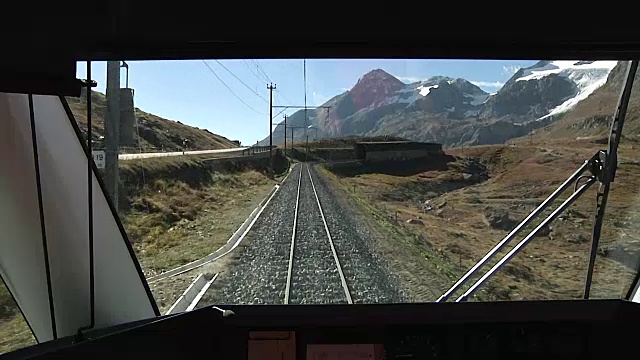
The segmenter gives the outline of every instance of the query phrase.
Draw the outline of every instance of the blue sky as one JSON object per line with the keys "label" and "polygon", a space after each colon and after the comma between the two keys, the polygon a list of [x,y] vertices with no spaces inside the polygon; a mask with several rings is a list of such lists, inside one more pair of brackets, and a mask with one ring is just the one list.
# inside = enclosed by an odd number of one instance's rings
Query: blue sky
{"label": "blue sky", "polygon": [[[303,60],[207,60],[206,65],[200,60],[170,61],[129,61],[129,87],[135,89],[135,106],[153,114],[202,128],[249,145],[267,136],[269,132],[268,79],[275,84],[274,105],[305,105],[305,94]],[[357,60],[307,59],[306,64],[306,99],[309,106],[320,105],[330,98],[352,87],[363,74],[378,67],[407,83],[438,75],[466,78],[488,92],[496,92],[518,68],[533,65],[535,61],[497,60]],[[97,91],[105,92],[106,62],[93,62],[92,67],[92,76],[98,83]],[[77,78],[86,78],[86,63],[78,62]],[[291,114],[296,110],[287,110],[276,117],[273,122],[280,122],[285,113]],[[125,88],[125,70],[122,69],[121,86]],[[275,116],[282,109],[274,109]]]}

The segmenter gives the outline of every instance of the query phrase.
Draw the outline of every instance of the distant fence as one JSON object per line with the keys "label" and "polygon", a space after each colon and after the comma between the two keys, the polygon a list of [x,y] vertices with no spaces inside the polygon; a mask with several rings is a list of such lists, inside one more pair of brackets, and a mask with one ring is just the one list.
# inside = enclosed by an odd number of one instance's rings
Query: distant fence
{"label": "distant fence", "polygon": [[[160,148],[146,148],[142,149],[130,147],[119,147],[119,154],[124,155],[144,153],[155,153],[159,154],[166,153],[177,153],[183,150],[171,150]],[[269,146],[254,146],[248,147],[237,151],[229,152],[229,154],[237,154],[241,153],[243,156],[247,156],[262,153],[269,151]],[[94,146],[92,150],[104,150],[103,147]],[[202,151],[200,150],[196,150],[188,149],[187,154],[193,151]],[[277,146],[272,146],[273,150],[277,148]]]}
{"label": "distant fence", "polygon": [[[252,155],[269,151],[270,147],[268,146],[252,146],[242,150],[242,155],[245,156]],[[270,148],[276,149],[277,147],[278,146],[273,146]]]}

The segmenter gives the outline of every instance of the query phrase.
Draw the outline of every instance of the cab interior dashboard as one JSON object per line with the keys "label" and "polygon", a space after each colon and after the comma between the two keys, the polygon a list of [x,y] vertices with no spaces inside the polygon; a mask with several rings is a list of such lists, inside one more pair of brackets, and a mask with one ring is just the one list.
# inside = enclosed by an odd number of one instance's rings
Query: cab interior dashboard
{"label": "cab interior dashboard", "polygon": [[134,355],[157,359],[193,357],[215,359],[432,359],[467,359],[471,355],[486,358],[521,356],[567,356],[571,358],[611,357],[615,354],[627,353],[637,334],[634,328],[640,320],[640,309],[637,304],[622,300],[591,300],[587,301],[539,301],[470,303],[435,303],[336,305],[230,305],[206,306],[195,310],[86,334],[86,339],[65,338],[23,349],[5,355],[5,359],[63,359],[90,355],[124,358]]}

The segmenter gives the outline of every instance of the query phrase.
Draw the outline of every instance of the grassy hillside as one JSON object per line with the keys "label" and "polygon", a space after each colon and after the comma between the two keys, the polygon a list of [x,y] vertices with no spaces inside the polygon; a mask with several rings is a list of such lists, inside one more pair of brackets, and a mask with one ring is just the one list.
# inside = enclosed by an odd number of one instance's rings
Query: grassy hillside
{"label": "grassy hillside", "polygon": [[[134,141],[138,144],[138,132],[143,151],[176,151],[182,149],[182,143],[183,139],[189,139],[189,145],[191,150],[220,149],[238,146],[225,137],[212,133],[208,130],[190,126],[177,121],[162,118],[136,108],[135,112],[138,126],[137,132],[134,128]],[[97,141],[99,136],[105,136],[104,125],[104,118],[106,111],[106,98],[104,94],[93,91],[92,96],[92,123],[93,139]],[[68,97],[67,100],[74,115],[82,130],[86,132],[86,96],[81,96],[80,98]]]}
{"label": "grassy hillside", "polygon": [[[376,215],[381,226],[390,230],[385,255],[397,273],[405,274],[414,301],[429,301],[442,292],[478,260],[544,199],[585,160],[604,145],[587,140],[573,141],[566,140],[541,145],[481,146],[447,150],[454,158],[443,168],[422,170],[400,176],[386,172],[360,174],[353,176],[347,172],[334,170],[336,180],[350,197],[349,201],[364,206],[366,211]],[[591,189],[493,278],[478,295],[482,300],[576,299],[581,297],[589,249],[596,186]],[[624,295],[633,277],[640,255],[640,228],[637,224],[640,214],[637,210],[639,198],[635,195],[640,184],[637,146],[622,144],[620,151],[620,166],[609,200],[594,280],[593,296],[600,298],[618,298]],[[428,284],[417,277],[411,278],[415,274],[440,274],[440,281]],[[428,292],[420,287],[426,285],[437,290]],[[429,205],[427,211],[423,206],[427,200]]]}

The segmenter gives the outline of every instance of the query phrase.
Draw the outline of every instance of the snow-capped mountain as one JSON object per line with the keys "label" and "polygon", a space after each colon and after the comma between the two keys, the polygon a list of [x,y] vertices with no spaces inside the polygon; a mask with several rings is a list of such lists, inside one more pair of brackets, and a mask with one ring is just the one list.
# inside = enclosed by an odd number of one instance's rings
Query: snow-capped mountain
{"label": "snow-capped mountain", "polygon": [[541,118],[543,118],[564,113],[572,109],[581,101],[585,99],[597,89],[606,83],[608,75],[617,64],[617,61],[580,61],[576,62],[570,61],[553,61],[546,65],[544,69],[537,69],[529,70],[527,74],[515,81],[526,81],[535,80],[551,74],[556,74],[573,82],[576,86],[576,91],[575,95],[569,98],[554,108],[546,115]]}
{"label": "snow-capped mountain", "polygon": [[416,113],[431,114],[441,118],[450,119],[462,119],[477,115],[482,108],[482,104],[489,98],[489,94],[465,79],[440,76],[409,84],[404,84],[394,77],[380,69],[376,69],[360,78],[352,89],[327,102],[326,106],[333,106],[330,111],[321,111],[309,113],[309,124],[317,125],[325,136],[359,135],[373,131],[381,125],[381,119],[399,115]]}
{"label": "snow-capped mountain", "polygon": [[[287,123],[298,128],[312,126],[318,129],[318,137],[334,137],[350,135],[395,135],[421,141],[436,141],[448,145],[501,143],[513,137],[524,135],[533,128],[544,126],[555,120],[557,116],[568,111],[607,81],[607,76],[616,65],[617,61],[541,61],[531,67],[520,69],[496,94],[490,94],[465,79],[437,76],[413,83],[406,84],[381,69],[376,69],[362,76],[350,90],[336,96],[325,103],[330,109],[308,110],[306,122],[303,110],[293,114]],[[283,128],[280,124],[273,132],[275,144],[283,141]],[[295,131],[296,140],[303,140],[304,131]]]}
{"label": "snow-capped mountain", "polygon": [[464,105],[478,106],[485,102],[490,95],[480,88],[461,78],[455,79],[442,76],[435,76],[423,81],[416,82],[411,84],[403,84],[403,87],[387,98],[382,104],[385,105],[397,103],[407,104],[407,107],[419,101],[424,100],[431,94],[431,99],[443,90],[438,90],[441,86],[445,87],[452,86],[462,92],[463,98],[461,103]]}
{"label": "snow-capped mountain", "polygon": [[520,69],[487,103],[481,115],[482,119],[500,119],[512,122],[525,122],[546,119],[550,117],[562,114],[574,108],[577,103],[585,99],[594,91],[605,83],[610,72],[616,65],[618,61],[541,61],[530,67]]}
{"label": "snow-capped mountain", "polygon": [[[573,138],[606,137],[609,133],[613,114],[626,76],[627,62],[622,60],[611,70],[604,84],[596,89],[587,97],[583,100],[578,102],[573,108],[562,116],[562,121],[556,121],[542,129],[535,131],[538,135],[547,138]],[[640,85],[640,73],[637,73],[628,106],[626,119],[622,135],[629,139],[640,138]]]}

